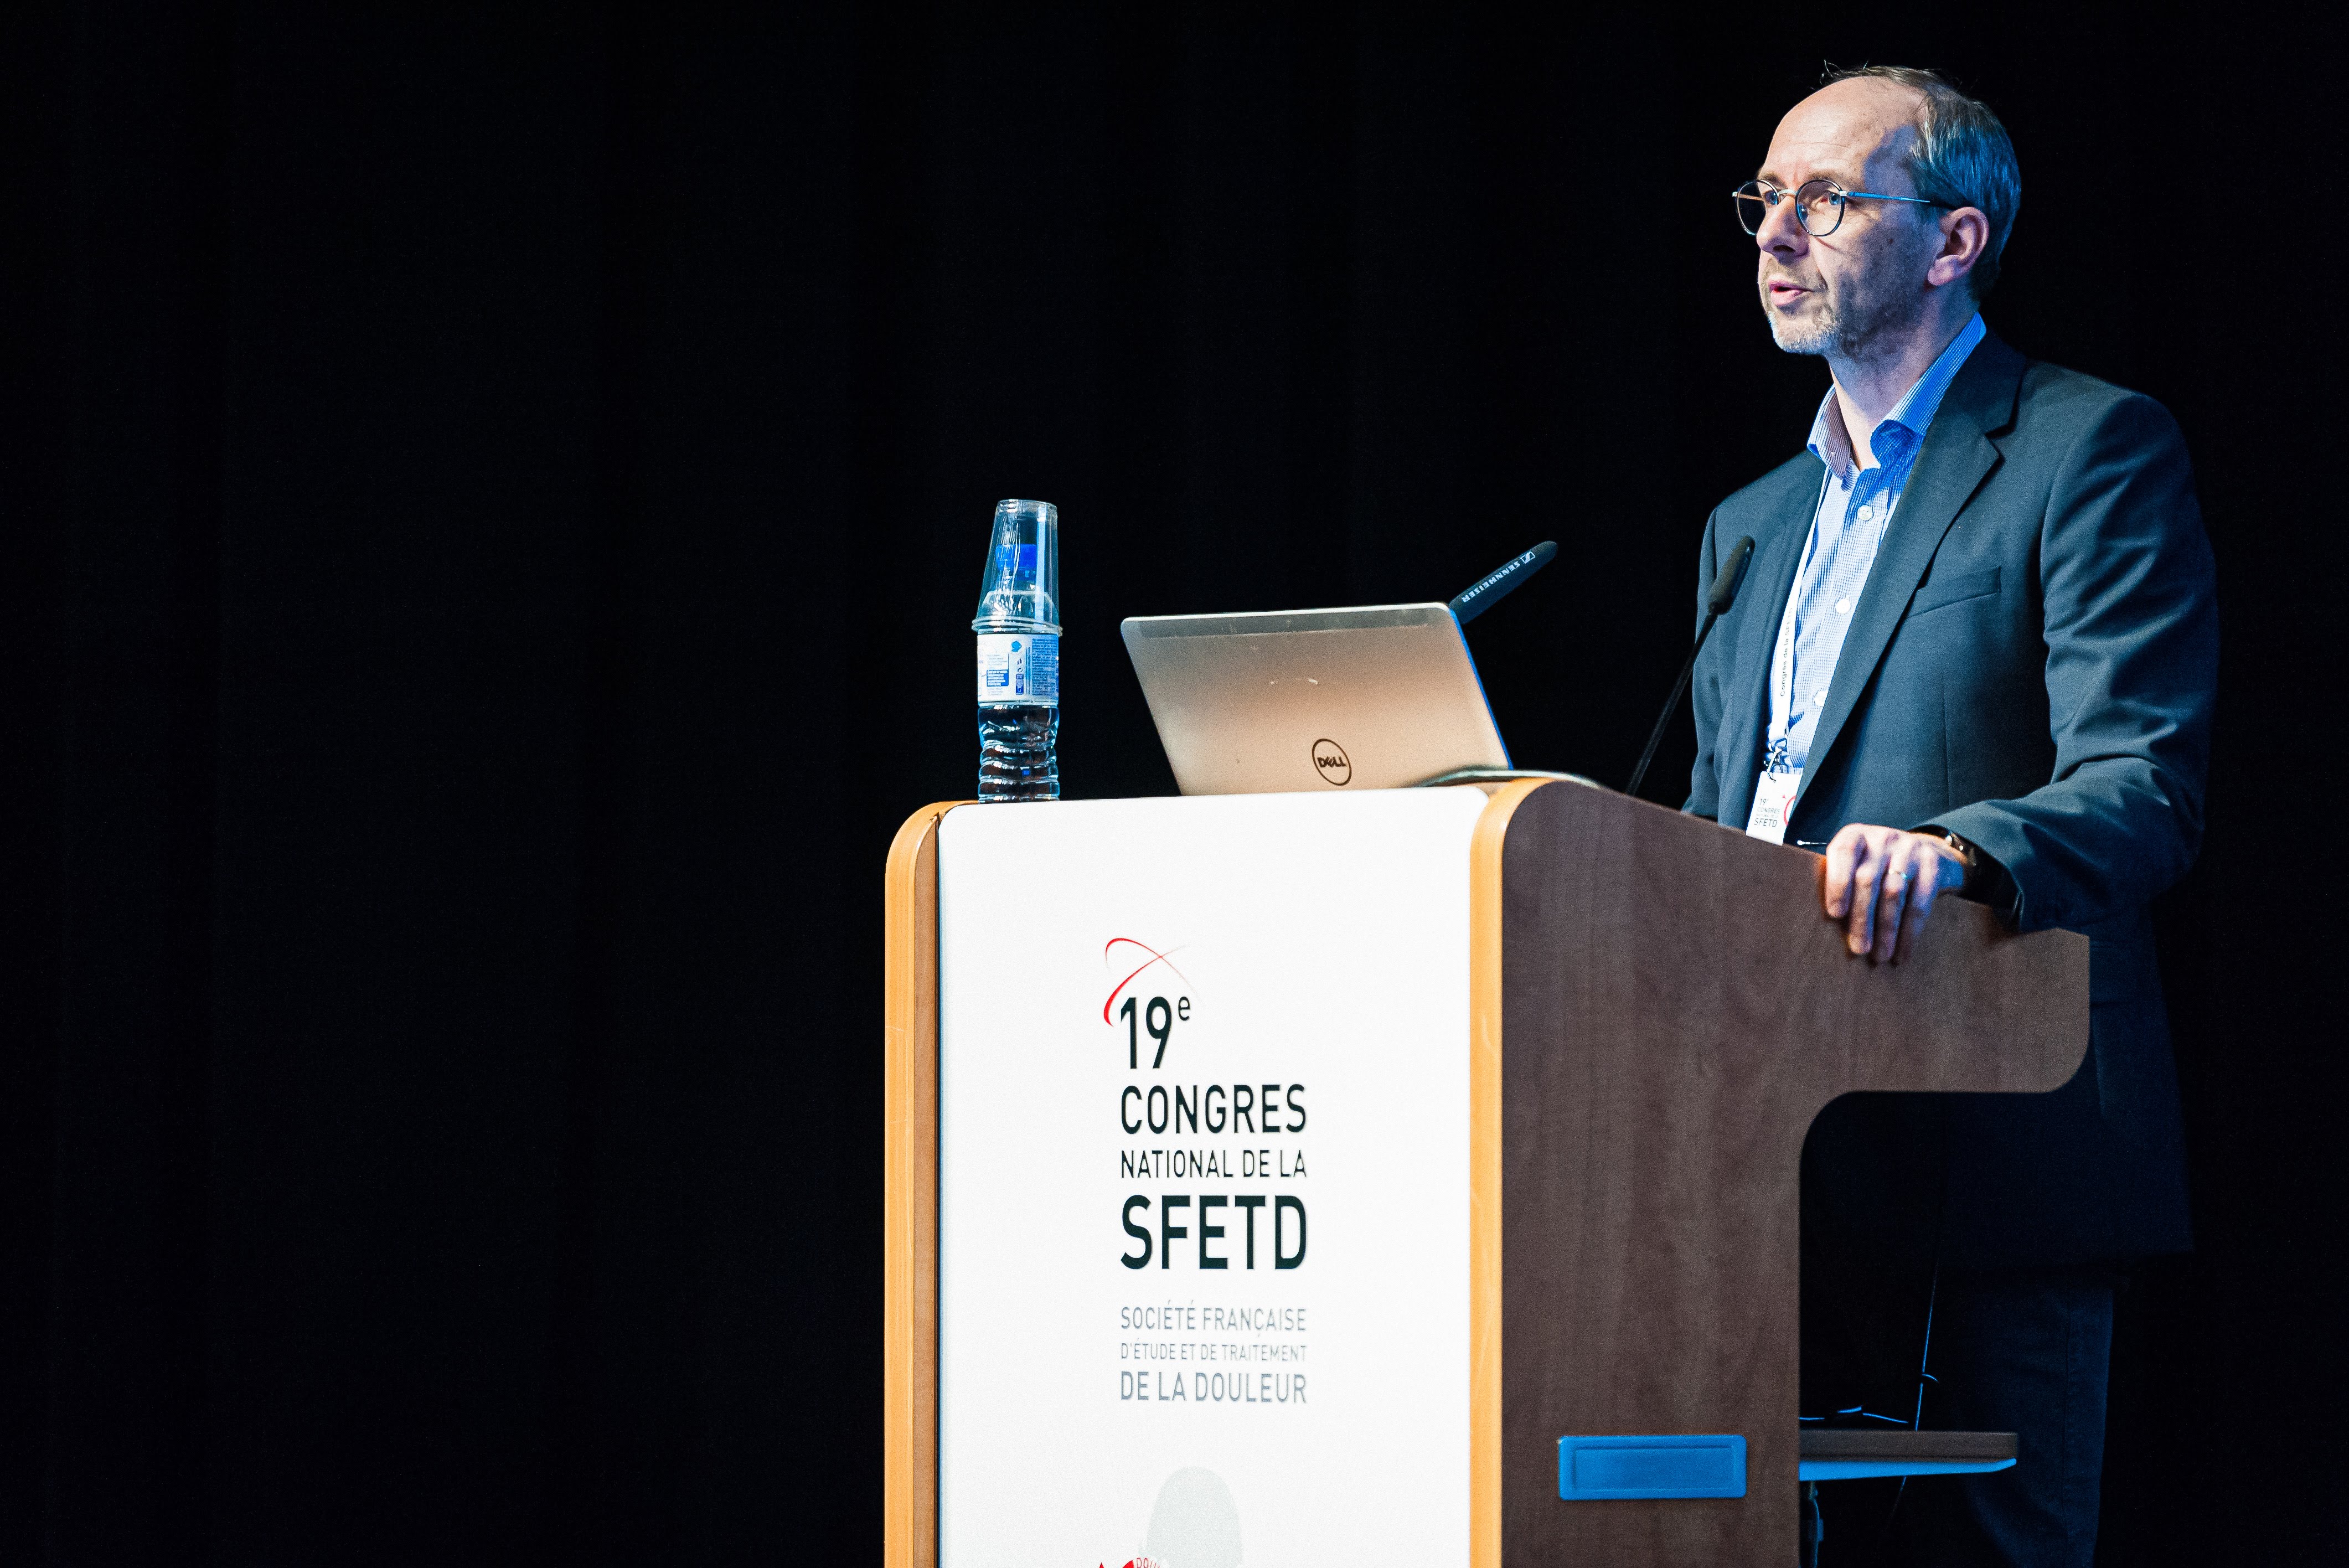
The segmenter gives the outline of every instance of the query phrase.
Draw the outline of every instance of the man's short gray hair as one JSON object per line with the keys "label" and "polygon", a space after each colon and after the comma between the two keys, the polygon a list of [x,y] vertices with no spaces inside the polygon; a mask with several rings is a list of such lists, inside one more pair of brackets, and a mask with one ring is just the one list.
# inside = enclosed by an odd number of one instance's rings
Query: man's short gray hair
{"label": "man's short gray hair", "polygon": [[2021,202],[2019,167],[2010,137],[1997,116],[1985,103],[1963,94],[1936,72],[1920,68],[1872,65],[1826,71],[1822,85],[1854,78],[1881,78],[1913,89],[1924,97],[1917,119],[1918,134],[1905,162],[1919,195],[1936,203],[1979,208],[1988,216],[1989,234],[1983,254],[1968,275],[1971,296],[1978,301],[1986,296],[1998,279],[2002,254]]}

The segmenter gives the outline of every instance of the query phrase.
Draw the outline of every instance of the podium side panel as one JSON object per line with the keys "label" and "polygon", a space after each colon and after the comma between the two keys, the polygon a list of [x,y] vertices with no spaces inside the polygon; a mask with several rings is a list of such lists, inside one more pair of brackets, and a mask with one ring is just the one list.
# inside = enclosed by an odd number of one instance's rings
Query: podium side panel
{"label": "podium side panel", "polygon": [[[1536,792],[1516,809],[1503,848],[1503,1556],[1506,1563],[1705,1564],[1782,1560],[1792,1551],[1796,1521],[1799,1161],[1805,1134],[1826,1102],[1850,1090],[2046,1091],[2068,1079],[2085,1052],[2087,1021],[2086,940],[2066,932],[2010,937],[1981,908],[1945,900],[1916,959],[1895,968],[1852,957],[1818,908],[1819,860],[1608,792],[1557,784]],[[1742,1435],[1748,1445],[1744,1498],[1568,1501],[1558,1498],[1557,1438],[1568,1434]]]}
{"label": "podium side panel", "polygon": [[[1785,1074],[1737,994],[1742,862],[1677,828],[1714,829],[1618,795],[1559,785],[1539,793],[1516,812],[1506,849],[1506,1331],[1510,1352],[1505,1411],[1507,1563],[1687,1565],[1781,1561],[1794,1551],[1796,1341],[1795,1220],[1799,1139],[1772,1134],[1809,1116],[1806,1087]],[[1566,1435],[1744,1435],[1750,1480],[1744,1498],[1564,1501],[1558,1495],[1557,1438]],[[1786,1485],[1775,1484],[1782,1448]]]}
{"label": "podium side panel", "polygon": [[954,803],[928,805],[906,819],[893,843],[885,870],[885,1189],[884,1563],[886,1568],[934,1568],[936,1559],[936,1068],[937,1021],[936,825]]}

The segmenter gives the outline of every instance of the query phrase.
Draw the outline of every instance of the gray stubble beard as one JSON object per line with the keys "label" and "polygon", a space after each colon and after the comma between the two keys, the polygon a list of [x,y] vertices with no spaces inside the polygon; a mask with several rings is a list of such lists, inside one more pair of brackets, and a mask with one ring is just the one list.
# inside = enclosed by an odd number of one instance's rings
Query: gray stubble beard
{"label": "gray stubble beard", "polygon": [[1791,321],[1764,304],[1774,340],[1780,349],[1790,354],[1827,356],[1843,359],[1864,359],[1873,343],[1909,327],[1916,311],[1902,311],[1898,301],[1872,301],[1863,298],[1851,301],[1849,309],[1816,293],[1812,296],[1826,307],[1807,322]]}
{"label": "gray stubble beard", "polygon": [[[1823,292],[1814,288],[1811,296],[1823,308],[1811,322],[1798,326],[1771,307],[1767,294],[1767,277],[1757,284],[1775,343],[1784,352],[1800,355],[1820,355],[1854,361],[1864,359],[1874,342],[1909,327],[1924,307],[1919,297],[1872,299],[1861,291],[1847,301],[1830,301]],[[1888,274],[1898,265],[1899,257],[1879,254],[1876,265]]]}
{"label": "gray stubble beard", "polygon": [[1769,303],[1764,284],[1764,307],[1775,343],[1784,352],[1798,355],[1826,355],[1838,348],[1842,323],[1839,313],[1820,295],[1814,291],[1812,297],[1823,307],[1811,321],[1797,323],[1775,309]]}

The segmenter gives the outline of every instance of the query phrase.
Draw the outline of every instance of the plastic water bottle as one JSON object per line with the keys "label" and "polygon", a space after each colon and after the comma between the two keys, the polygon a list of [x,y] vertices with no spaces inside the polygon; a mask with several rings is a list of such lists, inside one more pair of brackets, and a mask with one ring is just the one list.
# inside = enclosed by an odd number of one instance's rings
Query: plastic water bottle
{"label": "plastic water bottle", "polygon": [[1049,503],[1013,499],[998,503],[973,628],[977,635],[978,724],[980,740],[978,798],[983,802],[1055,800],[1061,794],[1057,763],[1059,618],[1057,507]]}

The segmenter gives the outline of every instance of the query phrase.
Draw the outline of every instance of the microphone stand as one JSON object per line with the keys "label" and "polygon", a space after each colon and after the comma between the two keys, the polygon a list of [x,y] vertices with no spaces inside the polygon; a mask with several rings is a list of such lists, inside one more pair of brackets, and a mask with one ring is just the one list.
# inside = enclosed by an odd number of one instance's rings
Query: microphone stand
{"label": "microphone stand", "polygon": [[1627,794],[1637,797],[1653,757],[1690,682],[1694,663],[1720,616],[1733,606],[1754,550],[1754,540],[1747,535],[1736,541],[1709,595],[1705,618],[1625,789]]}

